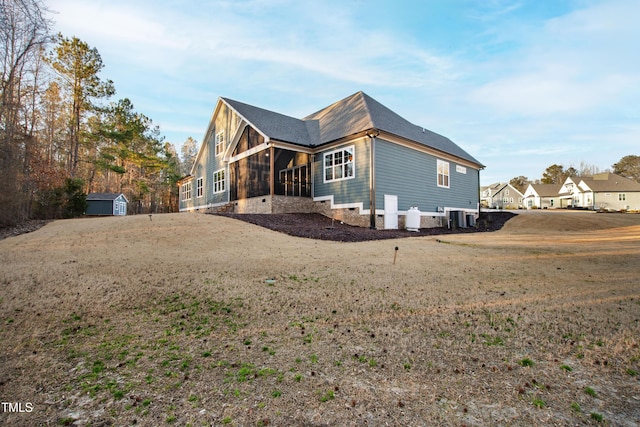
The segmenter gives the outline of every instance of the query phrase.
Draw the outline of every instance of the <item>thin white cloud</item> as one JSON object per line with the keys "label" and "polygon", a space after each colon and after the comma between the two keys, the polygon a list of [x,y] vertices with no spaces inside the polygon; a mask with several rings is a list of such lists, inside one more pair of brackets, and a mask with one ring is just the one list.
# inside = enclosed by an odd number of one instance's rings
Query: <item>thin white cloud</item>
{"label": "thin white cloud", "polygon": [[503,63],[494,65],[497,74],[502,76],[479,86],[469,94],[469,100],[473,103],[486,105],[503,114],[512,113],[525,116],[563,113],[568,114],[583,114],[592,112],[606,105],[615,110],[619,100],[629,98],[630,93],[640,97],[640,55],[632,40],[640,40],[640,28],[629,16],[640,16],[640,3],[622,0],[605,2],[550,20],[540,31],[535,33],[526,42],[530,44],[520,50],[520,56],[501,57]]}
{"label": "thin white cloud", "polygon": [[[630,121],[638,122],[640,91],[640,51],[634,45],[640,36],[634,17],[640,16],[640,2],[633,0],[588,1],[583,8],[545,22],[514,18],[526,8],[522,1],[497,0],[473,6],[477,33],[447,51],[433,49],[428,34],[397,33],[382,21],[370,22],[362,19],[369,2],[266,0],[236,1],[186,1],[50,0],[50,8],[62,12],[53,18],[64,35],[75,35],[98,48],[105,62],[105,77],[114,79],[119,97],[132,97],[136,107],[155,121],[174,143],[181,143],[189,135],[200,139],[218,96],[227,96],[299,118],[357,90],[364,90],[409,120],[450,137],[487,166],[487,170],[507,170],[505,164],[536,169],[580,155],[588,162],[607,161],[602,167],[610,167],[610,159],[595,155],[605,141],[631,152],[640,137],[640,130],[625,125]],[[428,1],[423,4],[424,12],[429,10]]]}

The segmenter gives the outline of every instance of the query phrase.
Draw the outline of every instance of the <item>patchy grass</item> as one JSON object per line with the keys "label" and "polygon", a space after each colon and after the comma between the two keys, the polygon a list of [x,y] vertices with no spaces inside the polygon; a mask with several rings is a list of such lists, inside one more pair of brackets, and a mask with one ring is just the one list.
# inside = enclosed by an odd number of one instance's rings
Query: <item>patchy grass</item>
{"label": "patchy grass", "polygon": [[[82,422],[93,425],[157,425],[350,425],[366,419],[375,424],[414,425],[447,425],[453,420],[482,424],[537,425],[544,416],[574,424],[602,422],[617,425],[626,417],[640,418],[637,405],[623,397],[634,395],[640,363],[638,349],[640,296],[635,281],[640,250],[628,240],[640,236],[640,228],[618,224],[622,217],[611,217],[616,227],[557,232],[527,231],[524,214],[519,228],[494,234],[446,236],[451,245],[439,245],[430,236],[404,239],[396,266],[388,259],[398,242],[343,244],[286,237],[223,218],[198,215],[154,215],[153,223],[133,217],[115,221],[99,219],[54,222],[33,234],[0,241],[0,349],[2,392],[24,402],[34,398],[33,390],[42,390],[40,409],[29,414],[2,414],[7,425],[41,425]],[[599,398],[607,408],[607,420],[592,417],[591,397]],[[507,262],[518,263],[518,272],[493,267]],[[593,396],[584,389],[586,383],[599,392]],[[274,286],[265,286],[265,278],[275,278]]]}

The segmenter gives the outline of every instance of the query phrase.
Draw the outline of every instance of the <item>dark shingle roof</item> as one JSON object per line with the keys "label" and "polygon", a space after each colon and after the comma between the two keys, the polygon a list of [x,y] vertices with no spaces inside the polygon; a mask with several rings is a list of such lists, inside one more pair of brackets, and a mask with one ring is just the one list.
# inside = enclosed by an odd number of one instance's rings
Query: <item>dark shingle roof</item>
{"label": "dark shingle roof", "polygon": [[323,142],[329,142],[338,138],[370,129],[378,129],[403,138],[411,140],[443,152],[453,155],[480,165],[480,162],[449,139],[429,130],[411,123],[363,92],[359,92],[305,118],[310,119],[320,118],[321,128],[323,130],[323,120],[329,131],[322,132]]}
{"label": "dark shingle roof", "polygon": [[449,139],[443,136],[411,123],[363,92],[358,92],[302,119],[298,119],[246,104],[226,98],[220,98],[234,109],[254,126],[270,138],[311,147],[327,143],[372,129],[377,129],[461,158],[481,166],[480,162]]}
{"label": "dark shingle roof", "polygon": [[118,198],[121,194],[122,193],[91,193],[87,195],[86,200],[114,200]]}
{"label": "dark shingle roof", "polygon": [[265,134],[270,138],[281,141],[310,146],[314,144],[309,131],[309,125],[303,121],[295,118],[250,105],[226,98],[220,98],[247,120],[256,128]]}

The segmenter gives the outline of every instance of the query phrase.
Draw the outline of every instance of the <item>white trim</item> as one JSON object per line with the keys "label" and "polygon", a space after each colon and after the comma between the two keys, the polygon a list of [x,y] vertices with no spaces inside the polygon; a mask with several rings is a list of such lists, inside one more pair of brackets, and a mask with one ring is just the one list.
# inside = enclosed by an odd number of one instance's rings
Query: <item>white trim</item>
{"label": "white trim", "polygon": [[204,193],[205,185],[204,177],[198,177],[196,180],[196,198],[200,198],[204,197]]}
{"label": "white trim", "polygon": [[[215,134],[214,139],[214,155],[215,157],[219,157],[224,154],[225,150],[225,130],[223,129],[221,130]],[[220,150],[218,150],[218,146],[222,146]]]}
{"label": "white trim", "polygon": [[235,112],[235,114],[253,128],[264,137],[265,141],[269,141],[270,138],[265,134],[256,126],[248,120],[241,114],[229,104],[222,99],[223,98],[220,98],[220,102],[224,103],[227,107]]}
{"label": "white trim", "polygon": [[250,124],[243,118],[241,118],[238,123],[235,130],[230,138],[228,139],[229,143],[227,145],[223,154],[223,161],[228,161],[236,147],[242,134],[240,131]]}
{"label": "white trim", "polygon": [[[356,176],[356,164],[355,145],[342,146],[331,151],[324,151],[322,158],[322,169],[323,183],[330,183],[354,179]],[[335,154],[339,152],[342,153],[342,161],[340,165],[343,174],[343,177],[327,179],[326,175],[327,169],[331,168],[333,172],[337,166],[334,164],[327,166],[326,161],[327,156],[331,155],[334,160],[335,158]],[[344,175],[347,163],[351,165],[351,175],[346,177]],[[351,155],[351,159],[348,163],[344,161],[344,152],[349,152]]]}
{"label": "white trim", "polygon": [[229,158],[227,162],[232,163],[244,158],[248,157],[252,155],[270,148],[270,144],[266,142],[243,152],[235,156]]}
{"label": "white trim", "polygon": [[[370,215],[370,209],[364,209],[364,206],[362,202],[339,204],[334,204],[334,195],[329,195],[327,196],[313,197],[314,202],[330,201],[330,209],[347,209],[354,208],[359,209],[360,215]],[[420,217],[444,217],[449,210],[463,211],[478,214],[477,210],[461,208],[445,207],[442,212],[420,212]],[[376,215],[384,215],[384,209],[376,209]],[[398,210],[398,215],[402,215],[406,216],[408,211],[402,211]]]}
{"label": "white trim", "polygon": [[226,202],[220,202],[216,203],[209,203],[204,205],[200,205],[191,207],[181,208],[180,207],[179,212],[188,212],[203,209],[216,207],[225,205],[228,203]]}
{"label": "white trim", "polygon": [[[212,177],[213,184],[212,187],[212,194],[219,194],[223,193],[227,191],[227,173],[226,168],[222,168],[213,172]],[[216,180],[216,174],[220,173],[221,171],[223,174],[223,179],[221,180]],[[216,187],[221,181],[223,189],[221,190],[216,191]]]}
{"label": "white trim", "polygon": [[[191,200],[192,198],[193,185],[193,180],[191,179],[181,184],[180,193],[180,201],[184,201]],[[186,194],[190,195],[187,198]],[[187,192],[187,186],[189,187]]]}
{"label": "white trim", "polygon": [[[442,159],[437,158],[436,161],[437,161],[436,166],[436,183],[438,188],[445,188],[450,189],[451,187],[451,173],[450,162]],[[445,186],[444,182],[441,186],[439,178],[440,174],[440,165],[445,165],[446,163],[447,169],[447,173],[442,175],[447,177],[446,184]]]}
{"label": "white trim", "polygon": [[[361,213],[366,212],[367,214],[371,211],[368,209],[364,210],[362,202],[349,203],[341,204],[334,204],[334,195],[327,196],[313,197],[314,202],[319,201],[317,202],[326,201],[330,201],[330,205],[331,209],[339,209],[358,208]],[[381,214],[384,210],[380,210]]]}

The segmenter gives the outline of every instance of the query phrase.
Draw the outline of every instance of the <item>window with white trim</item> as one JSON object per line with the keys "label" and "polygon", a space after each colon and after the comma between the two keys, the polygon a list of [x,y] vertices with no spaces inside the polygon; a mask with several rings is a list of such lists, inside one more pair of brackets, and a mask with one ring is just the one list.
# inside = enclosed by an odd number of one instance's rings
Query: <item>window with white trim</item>
{"label": "window with white trim", "polygon": [[197,179],[196,190],[197,197],[199,198],[203,196],[204,181],[202,177]]}
{"label": "window with white trim", "polygon": [[621,201],[626,201],[626,193],[619,193],[618,196],[618,200]]}
{"label": "window with white trim", "polygon": [[181,192],[182,196],[182,200],[185,201],[191,199],[192,182],[188,182],[184,184],[182,184],[182,190]]}
{"label": "window with white trim", "polygon": [[444,161],[437,158],[437,187],[450,188],[450,184],[449,179],[450,178],[449,171],[449,162]]}
{"label": "window with white trim", "polygon": [[224,192],[226,187],[225,182],[225,169],[221,169],[213,173],[213,190],[214,194]]}
{"label": "window with white trim", "polygon": [[354,178],[355,167],[354,166],[354,146],[344,148],[326,153],[324,155],[324,182],[328,182]]}
{"label": "window with white trim", "polygon": [[218,156],[222,154],[224,150],[224,131],[221,131],[216,134],[215,139],[215,156]]}

